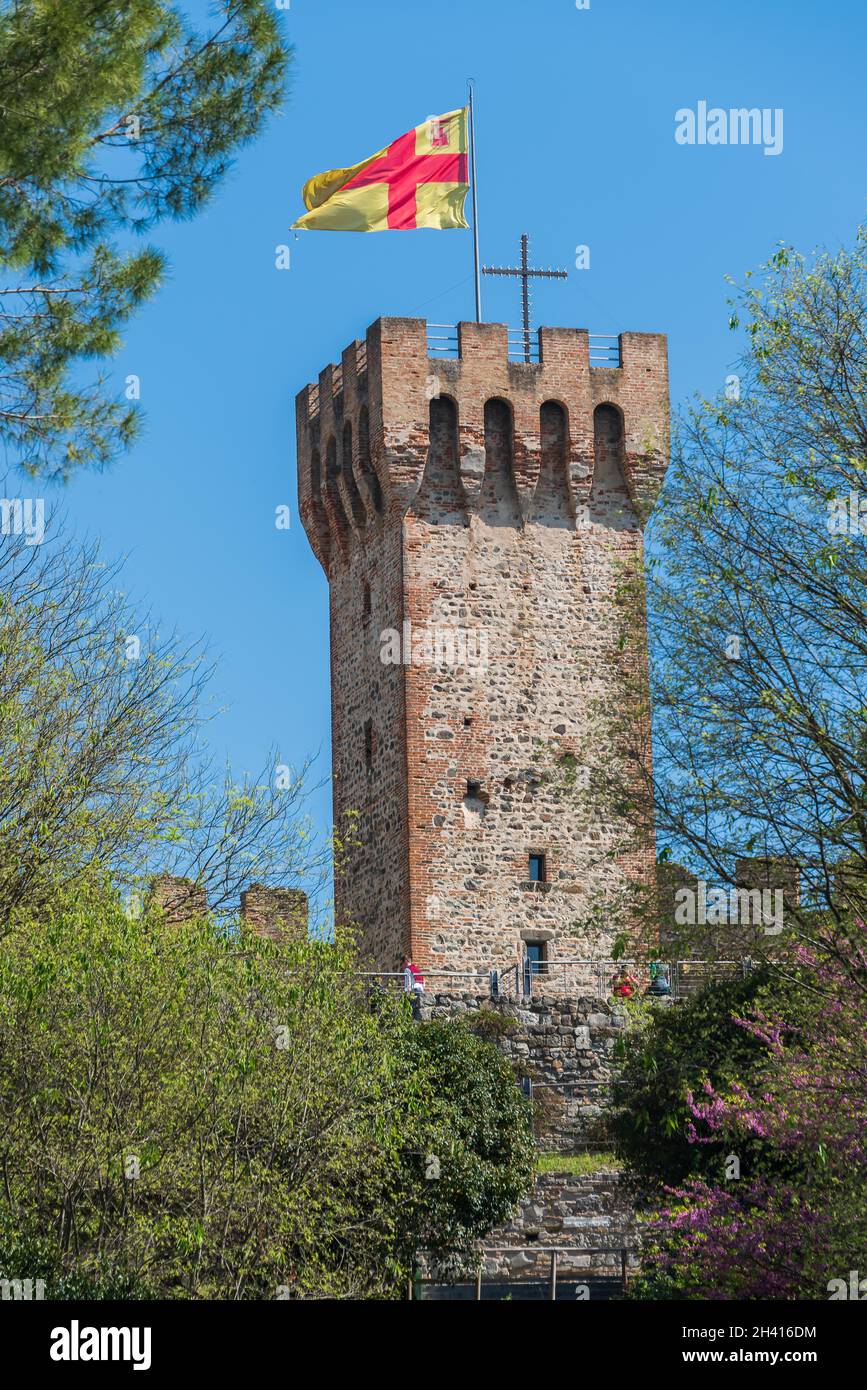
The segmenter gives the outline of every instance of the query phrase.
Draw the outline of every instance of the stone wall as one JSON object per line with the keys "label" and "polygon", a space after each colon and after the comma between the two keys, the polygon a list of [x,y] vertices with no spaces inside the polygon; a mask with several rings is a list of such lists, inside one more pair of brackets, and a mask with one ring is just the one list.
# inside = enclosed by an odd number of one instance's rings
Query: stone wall
{"label": "stone wall", "polygon": [[258,883],[254,883],[240,895],[240,914],[243,922],[256,933],[280,941],[306,942],[308,938],[308,902],[306,893],[302,890],[290,888],[271,888]]}
{"label": "stone wall", "polygon": [[[667,459],[667,362],[664,336],[623,333],[620,368],[591,368],[587,332],[541,328],[539,364],[512,363],[504,324],[460,324],[457,360],[430,359],[423,319],[380,319],[296,399],[300,515],[330,585],[334,807],[338,835],[352,827],[335,877],[338,916],[359,926],[368,960],[382,970],[394,970],[404,950],[424,969],[494,968],[517,959],[528,941],[541,942],[551,959],[610,955],[612,939],[628,924],[611,917],[604,927],[579,930],[575,925],[629,879],[651,884],[655,867],[652,835],[619,856],[624,828],[580,803],[563,772],[588,760],[588,709],[621,697],[617,623],[612,597],[625,563],[640,559],[643,522],[662,481]],[[529,856],[545,855],[545,882],[530,881]],[[399,642],[398,661],[382,662],[386,633]]]}
{"label": "stone wall", "polygon": [[207,896],[204,888],[188,878],[167,874],[162,874],[152,878],[149,889],[149,903],[160,909],[168,922],[176,924],[207,915]]}
{"label": "stone wall", "polygon": [[[244,924],[257,934],[274,940],[307,941],[309,928],[308,895],[301,889],[269,886],[252,882],[240,895],[240,916]],[[169,923],[178,924],[208,915],[207,893],[204,886],[191,879],[162,873],[152,879],[149,888],[149,903],[159,908]]]}
{"label": "stone wall", "polygon": [[[547,1279],[552,1259],[547,1247],[558,1246],[558,1277],[565,1281],[572,1275],[585,1276],[591,1273],[621,1274],[623,1247],[635,1252],[639,1244],[638,1225],[633,1205],[617,1172],[602,1170],[591,1175],[545,1174],[537,1177],[532,1193],[521,1203],[514,1219],[491,1231],[482,1242],[484,1277]],[[627,1273],[635,1274],[638,1263],[636,1255],[627,1255]]]}
{"label": "stone wall", "polygon": [[574,1153],[607,1139],[606,1115],[616,1069],[612,1055],[617,1037],[626,1023],[626,1013],[607,1000],[588,997],[541,996],[530,1001],[492,1000],[481,995],[440,993],[421,996],[414,1006],[420,1020],[471,1016],[474,1027],[497,1045],[514,1063],[521,1074],[531,1077],[537,1109],[537,1136],[541,1149]]}

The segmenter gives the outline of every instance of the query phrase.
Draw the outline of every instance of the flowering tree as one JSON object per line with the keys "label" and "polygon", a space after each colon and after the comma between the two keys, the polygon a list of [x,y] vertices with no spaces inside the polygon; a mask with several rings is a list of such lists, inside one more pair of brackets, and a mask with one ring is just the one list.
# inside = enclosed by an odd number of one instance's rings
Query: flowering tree
{"label": "flowering tree", "polygon": [[[688,1138],[696,1145],[724,1142],[731,1148],[724,1181],[692,1180],[668,1191],[669,1201],[650,1224],[655,1243],[650,1256],[650,1287],[706,1300],[826,1297],[833,1280],[846,1280],[867,1249],[867,1181],[864,1174],[867,1143],[867,1018],[863,1007],[867,981],[867,928],[856,918],[854,943],[831,954],[800,947],[796,964],[800,986],[813,997],[810,1027],[791,1025],[758,1009],[735,1022],[764,1046],[766,1059],[748,1085],[738,1080],[722,1093],[706,1082],[700,1095],[688,1093]],[[738,1147],[746,1145],[760,1156],[754,1171],[739,1172]],[[775,1178],[760,1170],[763,1149],[786,1176]]]}

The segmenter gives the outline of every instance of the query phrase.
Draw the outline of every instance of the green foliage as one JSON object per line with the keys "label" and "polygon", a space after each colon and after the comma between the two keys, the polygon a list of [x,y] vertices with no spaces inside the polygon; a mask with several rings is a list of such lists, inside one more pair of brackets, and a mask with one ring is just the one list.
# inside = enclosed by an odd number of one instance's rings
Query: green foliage
{"label": "green foliage", "polygon": [[[679,415],[668,473],[648,529],[645,574],[624,572],[614,605],[618,629],[626,635],[623,700],[591,703],[585,747],[592,772],[584,799],[588,813],[606,807],[626,825],[616,848],[624,853],[654,829],[670,868],[680,864],[715,886],[735,886],[738,860],[746,855],[798,864],[805,904],[829,909],[827,941],[854,915],[867,916],[867,760],[867,591],[865,474],[867,470],[867,229],[859,228],[850,247],[808,258],[784,248],[734,295],[747,346],[716,398],[698,400]],[[813,940],[803,911],[788,903],[783,938],[721,929],[689,944],[719,958],[771,955],[783,941]],[[672,926],[671,894],[636,891],[625,920],[638,924],[647,950]],[[653,711],[647,701],[645,660],[649,653]]]}
{"label": "green foliage", "polygon": [[517,1086],[513,1066],[496,1047],[476,1035],[463,1022],[437,1021],[416,1026],[409,1035],[407,1055],[411,1068],[428,1082],[423,1123],[425,1168],[439,1173],[438,1178],[427,1177],[418,1195],[413,1222],[415,1240],[436,1255],[442,1264],[465,1255],[471,1242],[505,1219],[532,1183],[536,1150],[531,1128],[532,1108]]}
{"label": "green foliage", "polygon": [[[785,1002],[791,1017],[804,1012],[807,1006],[802,998],[764,970],[751,973],[746,979],[712,984],[687,1003],[670,1009],[646,1008],[636,1026],[617,1044],[622,1067],[622,1103],[611,1125],[618,1153],[642,1187],[652,1190],[661,1183],[678,1184],[692,1177],[722,1181],[726,1144],[691,1144],[688,1135],[691,1117],[686,1094],[701,1096],[707,1081],[717,1092],[756,1073],[765,1063],[766,1049],[754,1036],[733,1021],[756,1007]],[[743,1140],[737,1149],[744,1168],[783,1171],[785,1162],[780,1157],[778,1169],[763,1147]]]}
{"label": "green foliage", "polygon": [[[4,1277],[46,1277],[50,1296],[96,1295],[184,1298],[275,1298],[281,1287],[298,1296],[386,1297],[404,1289],[416,1250],[426,1245],[460,1256],[473,1238],[506,1215],[533,1171],[525,1110],[510,1070],[497,1050],[452,1024],[417,1025],[403,996],[368,991],[347,943],[284,945],[215,930],[207,921],[168,927],[159,916],[130,922],[106,890],[94,890],[19,922],[0,943],[0,1270]],[[439,1157],[440,1177],[427,1176],[426,1154]]]}
{"label": "green foliage", "polygon": [[56,534],[36,548],[17,537],[5,538],[0,552],[0,935],[15,910],[32,910],[74,884],[111,872],[115,883],[140,891],[149,875],[162,871],[191,877],[207,890],[211,909],[236,911],[240,890],[252,879],[267,879],[272,885],[301,882],[313,892],[324,869],[324,852],[314,844],[301,810],[305,768],[276,785],[274,771],[281,761],[275,749],[260,778],[236,782],[225,768],[208,763],[200,748],[209,673],[200,645],[160,631],[152,615],[131,604],[118,588],[120,568],[101,559],[96,545],[73,546]]}
{"label": "green foliage", "polygon": [[0,8],[0,312],[3,316],[0,331],[0,439],[32,473],[64,478],[83,464],[103,464],[129,445],[137,430],[137,416],[128,402],[110,399],[101,380],[81,385],[76,367],[83,361],[106,359],[117,351],[123,326],[156,289],[164,271],[163,255],[153,246],[135,249],[129,238],[170,218],[190,218],[204,205],[229,168],[234,151],[254,136],[282,99],[287,61],[275,8],[265,0],[221,0],[213,29],[196,33],[179,6],[163,0],[54,0],[1,1]]}
{"label": "green foliage", "polygon": [[620,1170],[621,1164],[610,1152],[583,1152],[578,1154],[544,1153],[537,1156],[536,1171],[540,1174],[556,1174],[587,1175],[613,1173]]}

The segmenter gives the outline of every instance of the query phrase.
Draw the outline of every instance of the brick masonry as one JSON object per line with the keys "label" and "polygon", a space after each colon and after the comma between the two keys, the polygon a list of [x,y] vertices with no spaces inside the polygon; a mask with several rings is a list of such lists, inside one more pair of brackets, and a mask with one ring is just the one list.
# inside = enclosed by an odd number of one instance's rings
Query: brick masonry
{"label": "brick masonry", "polygon": [[187,878],[168,874],[157,875],[151,882],[149,889],[149,902],[161,910],[167,922],[178,923],[203,916],[207,913],[207,897],[204,888]]}
{"label": "brick masonry", "polygon": [[[251,883],[248,889],[240,893],[240,916],[243,923],[256,934],[276,940],[304,942],[308,940],[309,914],[307,894],[302,890]],[[208,915],[207,889],[191,879],[162,873],[150,882],[149,902],[160,909],[169,923],[177,924]]]}
{"label": "brick masonry", "polygon": [[[626,878],[650,883],[655,862],[652,835],[617,856],[623,829],[570,795],[560,769],[587,758],[587,712],[591,701],[617,701],[622,691],[612,594],[623,564],[640,558],[643,523],[661,484],[667,460],[668,404],[666,343],[663,335],[626,333],[620,337],[621,368],[591,368],[586,331],[540,329],[540,364],[509,362],[505,325],[460,324],[457,360],[430,359],[423,319],[381,319],[296,398],[300,516],[330,585],[332,724],[335,825],[345,840],[335,881],[338,918],[358,926],[369,963],[393,971],[405,950],[425,969],[491,968],[519,959],[526,941],[539,941],[551,959],[610,955],[612,939],[629,924],[612,919],[592,929],[575,925]],[[546,883],[531,885],[528,866],[532,853],[546,856]],[[401,662],[382,663],[388,632],[399,640]]]}
{"label": "brick masonry", "polygon": [[271,888],[254,882],[240,897],[240,907],[242,922],[258,934],[276,940],[306,942],[308,938],[308,905],[306,893],[299,889],[287,888]]}

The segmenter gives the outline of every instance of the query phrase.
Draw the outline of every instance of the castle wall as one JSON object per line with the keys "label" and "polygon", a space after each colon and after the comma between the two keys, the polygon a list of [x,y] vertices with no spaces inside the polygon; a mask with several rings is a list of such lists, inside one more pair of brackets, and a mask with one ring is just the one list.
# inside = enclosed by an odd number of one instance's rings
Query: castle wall
{"label": "castle wall", "polygon": [[592,1175],[550,1174],[537,1176],[533,1191],[521,1202],[513,1219],[488,1233],[483,1242],[483,1277],[490,1279],[548,1279],[551,1259],[544,1247],[558,1246],[558,1281],[590,1279],[594,1273],[620,1277],[623,1267],[622,1249],[627,1249],[627,1276],[632,1277],[637,1272],[640,1231],[633,1203],[617,1172],[601,1171]]}
{"label": "castle wall", "polygon": [[495,1000],[465,992],[460,994],[439,993],[423,996],[415,1008],[420,1021],[465,1017],[473,1029],[497,1045],[513,1064],[520,1075],[532,1079],[536,1109],[535,1132],[541,1150],[571,1153],[610,1142],[606,1117],[611,1113],[612,1085],[617,1073],[614,1061],[615,1044],[626,1023],[625,1011],[612,1005],[612,1001],[589,996],[569,997],[553,994],[522,1001]]}

